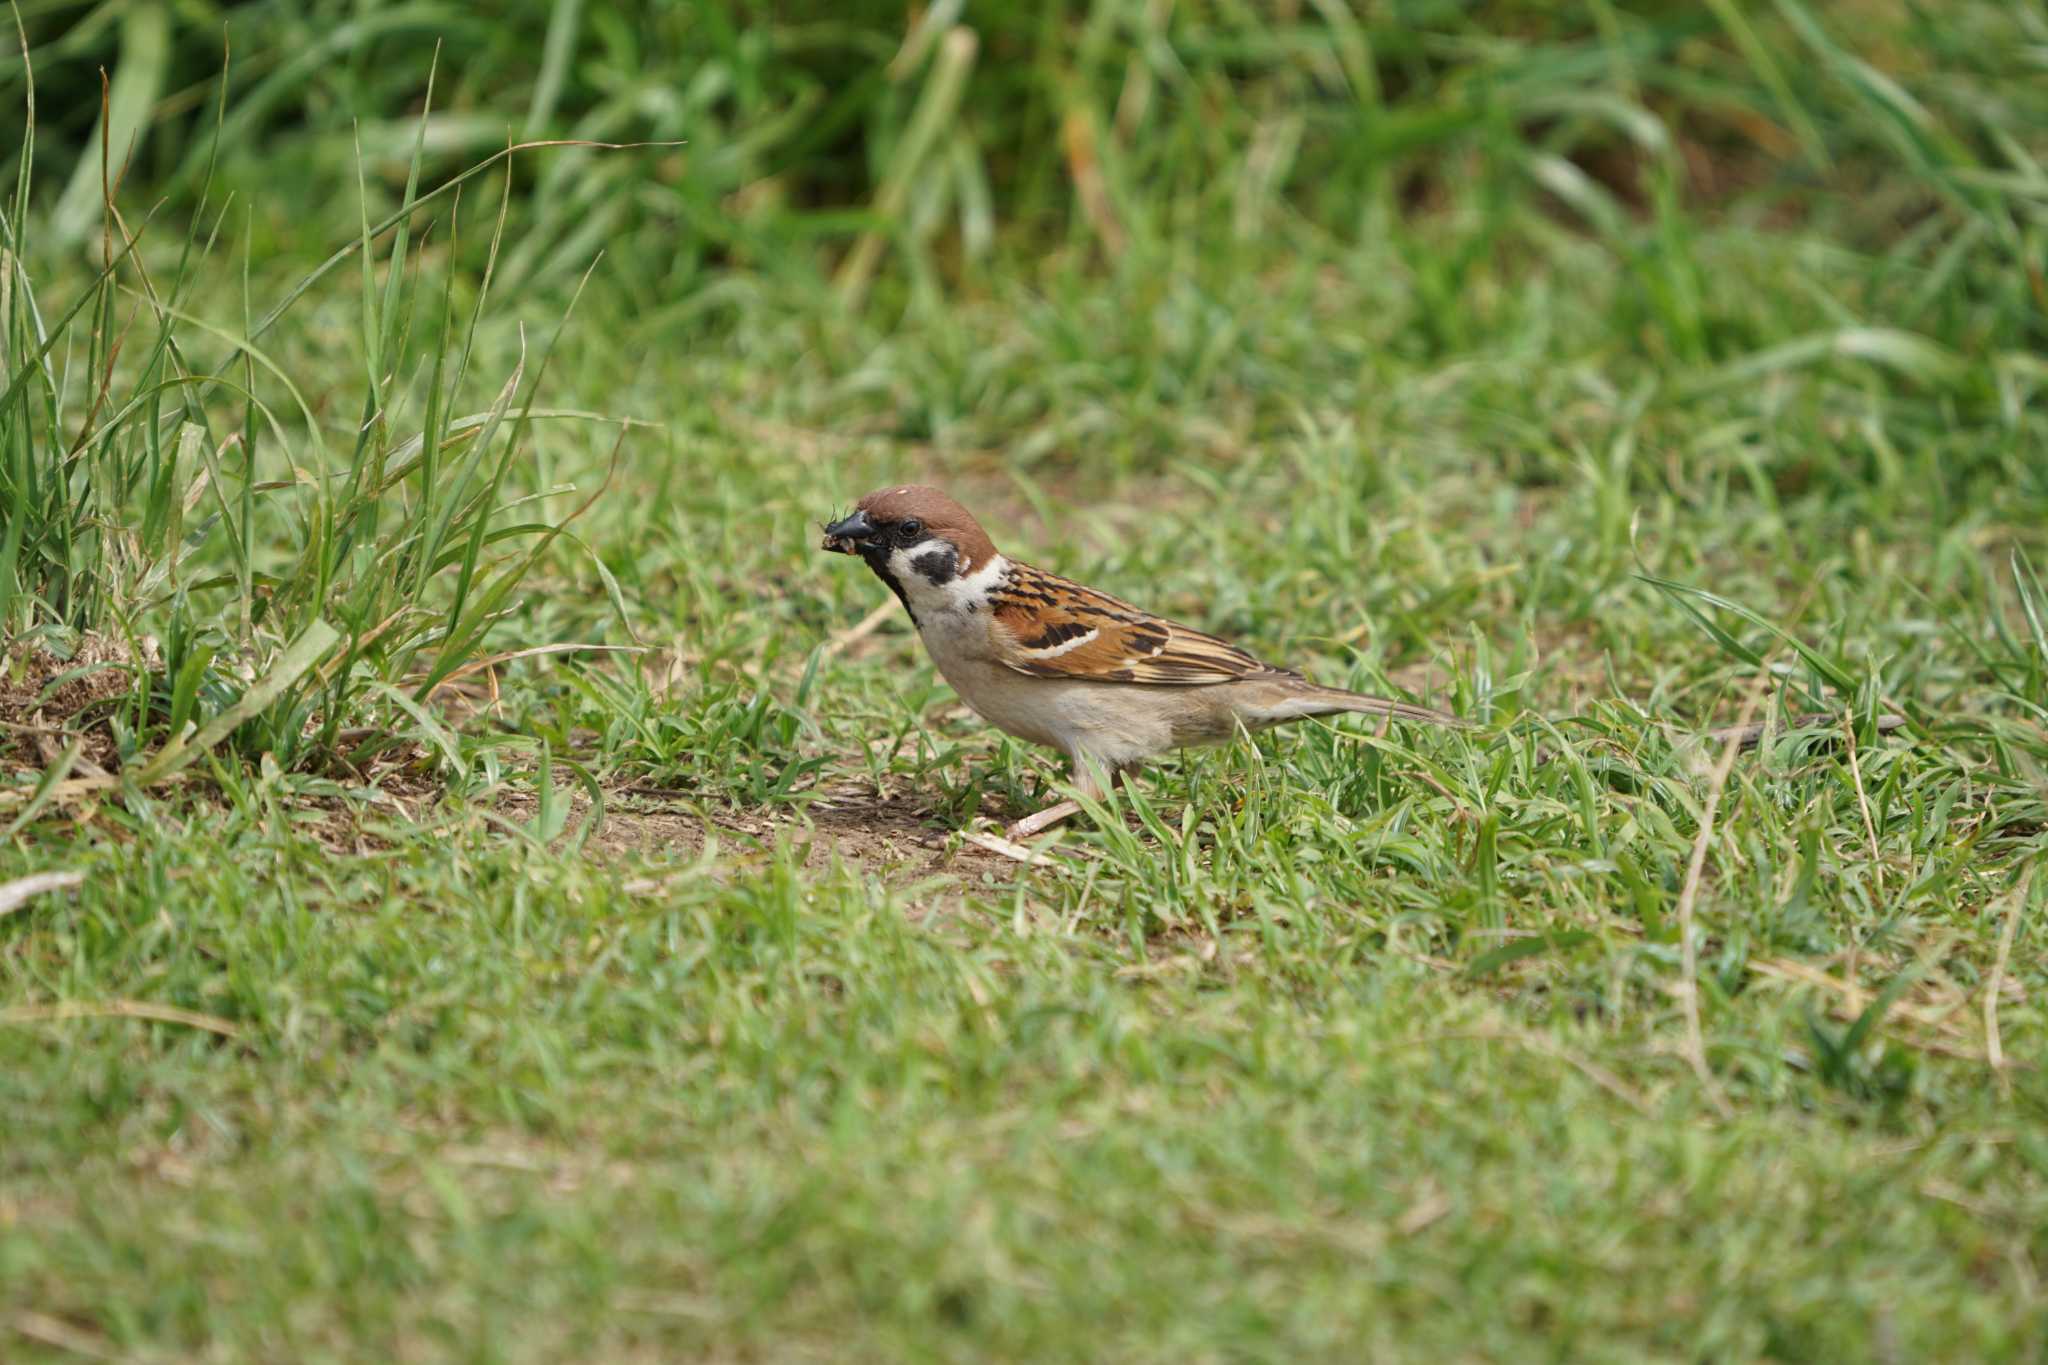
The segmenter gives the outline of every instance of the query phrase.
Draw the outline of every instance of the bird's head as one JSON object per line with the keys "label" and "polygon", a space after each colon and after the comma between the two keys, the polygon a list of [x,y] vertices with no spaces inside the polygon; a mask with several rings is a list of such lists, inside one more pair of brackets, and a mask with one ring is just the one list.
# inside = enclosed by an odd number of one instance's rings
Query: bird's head
{"label": "bird's head", "polygon": [[945,493],[927,485],[887,487],[862,497],[851,514],[823,525],[823,550],[861,556],[878,574],[904,582],[914,573],[936,586],[986,565],[998,553],[984,530],[968,511]]}

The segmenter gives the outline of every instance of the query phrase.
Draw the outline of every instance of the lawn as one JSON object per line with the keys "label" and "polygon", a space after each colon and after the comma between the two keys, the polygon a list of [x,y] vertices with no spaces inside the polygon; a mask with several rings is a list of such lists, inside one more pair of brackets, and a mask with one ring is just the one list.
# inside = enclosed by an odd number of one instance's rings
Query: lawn
{"label": "lawn", "polygon": [[[2035,1360],[2048,1353],[2048,418],[2048,11],[2033,3],[1447,4],[834,6],[515,4],[490,23],[459,6],[271,0],[228,10],[25,4],[0,99],[23,113],[0,229],[0,1354],[12,1360]],[[957,703],[884,588],[817,533],[870,487],[941,483],[979,513],[1002,548],[1339,684],[1455,709],[1469,731],[1313,722],[1163,762],[1020,864],[968,841],[1066,790],[1054,755],[1001,737]],[[1750,721],[1765,734],[1740,754],[1708,732]]]}

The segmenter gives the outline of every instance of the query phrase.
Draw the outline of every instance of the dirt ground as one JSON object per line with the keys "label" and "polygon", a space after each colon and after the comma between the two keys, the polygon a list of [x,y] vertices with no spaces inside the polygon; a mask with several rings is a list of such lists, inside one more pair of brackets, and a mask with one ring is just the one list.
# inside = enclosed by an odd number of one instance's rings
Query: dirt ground
{"label": "dirt ground", "polygon": [[[605,862],[639,859],[680,862],[696,857],[711,839],[729,850],[770,849],[780,839],[802,848],[805,868],[828,868],[835,858],[891,884],[907,884],[939,876],[1010,879],[1021,869],[1018,863],[958,838],[943,817],[908,792],[881,796],[859,783],[829,788],[806,806],[773,808],[722,807],[691,802],[685,793],[635,791],[608,796],[601,821],[584,846],[585,856]],[[500,804],[501,813],[516,819],[530,818],[535,806],[532,795],[508,794]],[[588,798],[579,793],[573,797],[571,826],[581,823],[588,811]]]}
{"label": "dirt ground", "polygon": [[135,653],[120,639],[90,632],[79,638],[67,659],[40,641],[12,647],[0,659],[0,760],[37,768],[53,763],[71,742],[84,744],[75,771],[89,776],[114,765],[117,746],[105,719],[106,704],[130,691],[134,683]]}

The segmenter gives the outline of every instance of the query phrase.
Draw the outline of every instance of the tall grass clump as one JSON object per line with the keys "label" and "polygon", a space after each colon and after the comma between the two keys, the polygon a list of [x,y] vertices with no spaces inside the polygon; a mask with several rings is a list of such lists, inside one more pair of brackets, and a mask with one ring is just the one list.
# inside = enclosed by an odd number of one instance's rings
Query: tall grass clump
{"label": "tall grass clump", "polygon": [[[33,192],[38,110],[31,80],[11,206],[0,220],[5,276],[0,282],[0,511],[0,626],[9,640],[69,659],[83,635],[114,639],[135,684],[108,716],[129,778],[161,780],[223,741],[287,767],[317,765],[352,773],[393,747],[418,744],[460,762],[428,708],[438,690],[484,667],[493,627],[521,606],[516,590],[595,488],[537,487],[528,470],[541,420],[590,417],[535,406],[570,300],[539,337],[492,324],[494,278],[506,249],[513,151],[505,151],[427,191],[420,182],[428,119],[419,121],[397,200],[373,212],[371,187],[363,183],[355,234],[267,303],[252,296],[246,241],[237,299],[228,288],[237,206],[200,197],[182,229],[122,208],[118,154],[100,147],[101,220],[84,274],[69,268],[62,244],[40,241]],[[296,358],[267,346],[293,307],[335,308],[334,290],[354,274],[355,322],[338,357],[356,377],[349,407],[334,405],[335,376],[294,372]],[[474,229],[462,213],[463,188],[496,177],[497,204]],[[68,297],[45,278],[80,281]]]}

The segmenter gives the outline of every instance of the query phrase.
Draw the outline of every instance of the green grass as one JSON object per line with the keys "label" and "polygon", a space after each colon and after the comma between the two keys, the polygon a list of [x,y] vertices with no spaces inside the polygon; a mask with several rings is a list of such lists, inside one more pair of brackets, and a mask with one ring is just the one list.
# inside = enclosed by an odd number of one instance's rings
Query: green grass
{"label": "green grass", "polygon": [[[969,37],[879,6],[769,22],[707,2],[641,16],[563,1],[483,26],[453,8],[305,3],[238,7],[225,83],[215,19],[168,6],[22,8],[30,64],[0,64],[0,92],[37,112],[0,230],[0,882],[60,870],[83,880],[0,912],[0,1358],[13,1359],[2035,1359],[2048,1349],[2048,958],[2048,424],[2041,412],[2048,18],[2032,5],[1601,5],[1570,21],[1534,5],[1307,7],[1290,19],[1227,6],[988,7]],[[962,713],[898,615],[845,638],[886,595],[856,563],[818,553],[816,524],[869,487],[915,477],[948,484],[1011,550],[1343,684],[1414,692],[1482,722],[1457,734],[1317,724],[1165,763],[1024,869],[959,837],[1058,792],[1058,767]],[[1719,785],[1705,729],[1759,714],[1841,713],[1840,730],[1773,733]],[[109,220],[92,118],[108,64],[111,144],[140,129]],[[502,148],[509,136],[677,146]]]}

